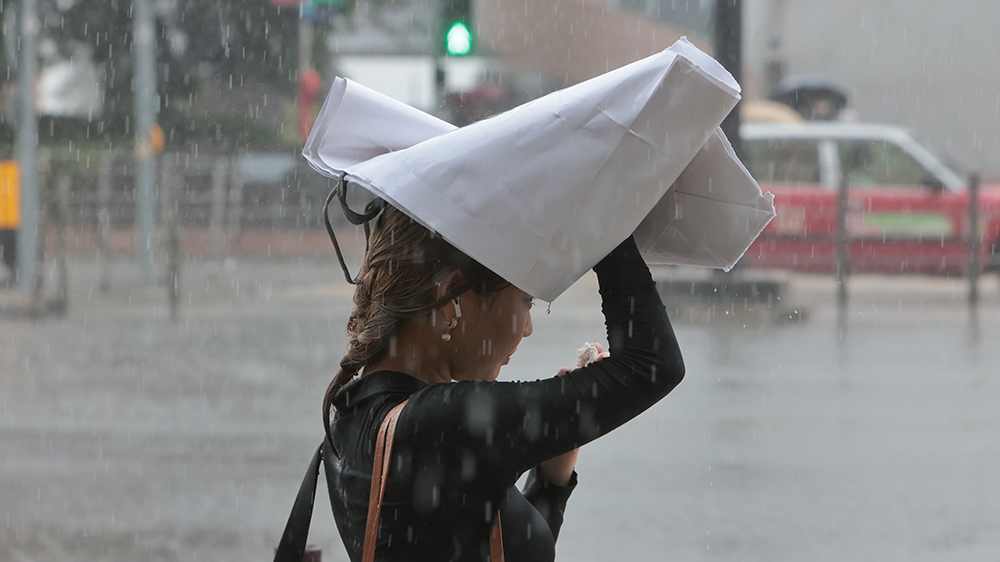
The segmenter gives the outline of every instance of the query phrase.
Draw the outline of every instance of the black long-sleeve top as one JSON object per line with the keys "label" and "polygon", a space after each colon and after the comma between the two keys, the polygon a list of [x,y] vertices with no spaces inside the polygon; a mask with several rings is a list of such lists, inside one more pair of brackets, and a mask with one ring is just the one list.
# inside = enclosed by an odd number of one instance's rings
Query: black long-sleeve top
{"label": "black long-sleeve top", "polygon": [[[489,529],[500,507],[505,555],[507,562],[552,561],[565,503],[574,484],[562,488],[546,481],[538,464],[606,434],[656,403],[679,383],[685,374],[680,350],[653,281],[631,237],[596,265],[611,357],[558,377],[530,382],[491,382],[469,381],[428,385],[403,373],[384,371],[371,373],[343,388],[333,400],[340,416],[331,434],[342,459],[327,458],[325,465],[332,506],[339,530],[352,562],[361,560],[376,436],[382,420],[391,408],[409,398],[399,418],[379,526],[376,559],[386,561],[486,561],[489,556]],[[513,486],[520,476],[531,471],[523,494]]]}

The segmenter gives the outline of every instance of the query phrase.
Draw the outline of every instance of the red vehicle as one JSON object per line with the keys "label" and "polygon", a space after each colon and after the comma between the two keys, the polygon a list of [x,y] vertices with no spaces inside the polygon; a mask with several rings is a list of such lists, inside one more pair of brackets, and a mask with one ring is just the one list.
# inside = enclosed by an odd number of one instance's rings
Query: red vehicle
{"label": "red vehicle", "polygon": [[[968,272],[968,190],[964,180],[905,130],[893,126],[820,122],[790,124],[750,123],[742,125],[743,161],[763,190],[773,192],[777,215],[741,260],[753,268],[777,268],[811,272],[832,272],[836,266],[837,188],[845,174],[850,184],[847,221],[850,271],[857,273],[906,273],[960,275]],[[981,263],[984,270],[1000,270],[1000,185],[981,185],[980,192],[979,219]]]}

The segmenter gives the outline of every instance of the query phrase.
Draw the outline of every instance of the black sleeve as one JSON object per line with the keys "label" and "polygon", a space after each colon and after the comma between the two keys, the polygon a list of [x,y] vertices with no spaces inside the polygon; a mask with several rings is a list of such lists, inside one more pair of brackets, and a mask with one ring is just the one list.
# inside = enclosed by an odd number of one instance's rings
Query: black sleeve
{"label": "black sleeve", "polygon": [[577,484],[577,472],[573,472],[567,485],[559,486],[549,481],[544,475],[540,466],[536,466],[529,473],[522,493],[547,523],[554,539],[556,541],[563,522],[566,505],[569,498]]}
{"label": "black sleeve", "polygon": [[656,403],[681,381],[685,372],[680,350],[647,267],[630,237],[593,268],[598,276],[611,356],[563,376],[530,382],[462,382],[432,385],[412,395],[400,418],[397,441],[401,433],[411,443],[448,443],[447,447],[476,462],[475,481],[509,486],[525,471],[554,456],[565,453],[615,429]]}

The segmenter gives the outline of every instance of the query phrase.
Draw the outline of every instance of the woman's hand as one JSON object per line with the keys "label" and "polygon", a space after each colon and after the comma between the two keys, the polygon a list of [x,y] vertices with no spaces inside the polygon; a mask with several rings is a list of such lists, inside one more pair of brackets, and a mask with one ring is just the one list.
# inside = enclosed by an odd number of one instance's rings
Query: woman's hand
{"label": "woman's hand", "polygon": [[583,347],[577,350],[578,354],[578,360],[577,364],[569,368],[563,368],[558,371],[557,376],[562,376],[568,373],[604,358],[610,356],[610,353],[604,351],[603,346],[597,342],[592,343],[585,343]]}
{"label": "woman's hand", "polygon": [[[548,460],[541,463],[542,472],[548,481],[559,486],[564,486],[568,484],[573,473],[579,452],[579,448],[573,450]],[[572,367],[560,369],[556,376],[562,376],[590,363],[609,356],[603,349],[600,343],[587,344],[578,351],[579,357],[578,363]]]}
{"label": "woman's hand", "polygon": [[579,448],[573,450],[548,460],[541,463],[541,469],[543,474],[548,481],[558,486],[565,486],[569,483],[573,473],[579,452]]}

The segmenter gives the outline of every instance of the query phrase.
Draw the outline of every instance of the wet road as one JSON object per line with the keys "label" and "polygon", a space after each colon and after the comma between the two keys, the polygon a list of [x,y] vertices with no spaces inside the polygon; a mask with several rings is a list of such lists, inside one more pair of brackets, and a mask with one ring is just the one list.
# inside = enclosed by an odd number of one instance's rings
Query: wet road
{"label": "wet road", "polygon": [[[638,419],[583,449],[579,463],[580,485],[569,505],[557,552],[560,560],[958,560],[979,561],[1000,559],[1000,361],[1000,291],[995,278],[984,280],[978,345],[968,331],[961,282],[932,279],[857,279],[846,342],[839,340],[830,279],[796,278],[786,306],[809,309],[805,323],[782,323],[758,310],[686,307],[677,328],[688,366],[688,377],[670,396]],[[321,436],[320,397],[340,356],[350,292],[332,263],[272,261],[187,264],[182,319],[176,326],[167,321],[162,289],[141,287],[130,268],[120,263],[113,292],[106,297],[93,290],[97,273],[87,263],[75,266],[72,311],[66,320],[0,320],[0,561],[269,560],[307,463]],[[555,302],[549,314],[537,306],[534,332],[504,371],[504,378],[538,379],[572,362],[581,342],[604,337],[594,278],[586,277]],[[328,508],[319,497],[311,536],[328,561],[345,560]]]}

